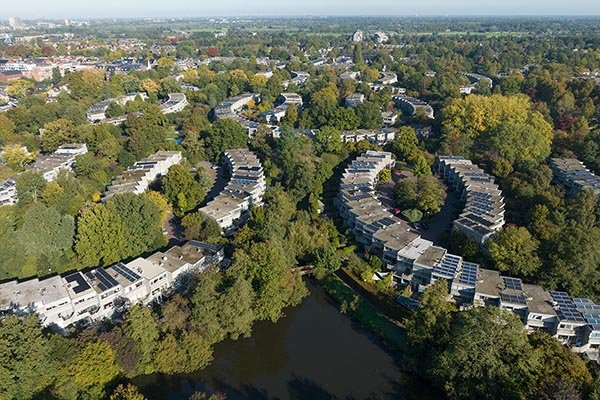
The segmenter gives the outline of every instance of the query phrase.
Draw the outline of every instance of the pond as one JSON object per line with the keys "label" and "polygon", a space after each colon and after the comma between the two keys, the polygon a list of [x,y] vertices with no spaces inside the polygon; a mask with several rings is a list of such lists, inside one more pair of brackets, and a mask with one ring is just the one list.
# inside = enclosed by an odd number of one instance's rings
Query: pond
{"label": "pond", "polygon": [[255,324],[251,338],[222,342],[215,347],[214,360],[210,366],[203,370],[189,375],[166,376],[157,374],[137,378],[134,382],[149,399],[186,399],[197,390],[225,393],[227,400],[242,399],[404,399],[436,399],[440,396],[424,382],[406,373],[403,369],[403,355],[386,349],[379,340],[363,330],[346,316],[341,314],[321,289],[309,283],[310,294],[301,305],[287,311],[286,316],[276,323],[262,322]]}

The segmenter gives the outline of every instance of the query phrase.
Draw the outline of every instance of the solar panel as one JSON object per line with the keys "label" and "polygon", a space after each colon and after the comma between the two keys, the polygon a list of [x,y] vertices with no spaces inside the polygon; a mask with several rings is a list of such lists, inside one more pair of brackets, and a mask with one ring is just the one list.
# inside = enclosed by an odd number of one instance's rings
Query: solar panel
{"label": "solar panel", "polygon": [[463,262],[462,270],[459,281],[461,284],[470,285],[475,285],[477,281],[478,264],[467,262]]}
{"label": "solar panel", "polygon": [[585,320],[580,313],[575,310],[565,309],[559,309],[558,312],[559,317],[561,320],[565,320],[575,322],[585,322]]}
{"label": "solar panel", "polygon": [[141,278],[138,274],[132,271],[122,263],[118,263],[118,264],[113,265],[113,267],[117,273],[118,273],[124,277],[131,282],[135,282]]}
{"label": "solar panel", "polygon": [[504,282],[506,287],[506,289],[523,290],[522,283],[521,279],[509,277],[503,277]]}
{"label": "solar panel", "polygon": [[558,305],[569,306],[573,307],[574,305],[573,301],[570,296],[565,292],[561,292],[555,291],[550,293],[552,298]]}
{"label": "solar panel", "polygon": [[64,278],[70,284],[72,289],[74,293],[78,294],[86,290],[91,288],[80,273],[75,273]]}
{"label": "solar panel", "polygon": [[96,286],[102,291],[106,291],[119,284],[102,269],[96,269],[98,270],[89,271],[85,273],[85,275],[91,283],[98,285]]}
{"label": "solar panel", "polygon": [[510,303],[515,304],[522,305],[526,305],[526,299],[524,296],[520,295],[515,295],[503,293],[501,293],[500,296],[502,302]]}
{"label": "solar panel", "polygon": [[387,217],[381,221],[382,224],[386,226],[390,226],[396,224],[397,220],[396,222],[394,219]]}
{"label": "solar panel", "polygon": [[96,278],[98,279],[99,283],[99,288],[104,291],[112,288],[118,286],[118,282],[103,269],[99,269],[97,270],[96,271]]}
{"label": "solar panel", "polygon": [[461,259],[460,257],[449,254],[446,254],[439,265],[434,266],[433,271],[436,274],[448,279],[452,279],[456,276],[456,272]]}
{"label": "solar panel", "polygon": [[579,310],[600,311],[600,305],[592,304],[576,304],[576,308]]}
{"label": "solar panel", "polygon": [[584,313],[583,316],[587,323],[590,324],[600,324],[600,315],[598,314],[592,314]]}
{"label": "solar panel", "polygon": [[[558,305],[557,313],[560,319],[575,322],[585,322],[585,319],[577,309],[574,300],[565,292],[560,292],[556,291],[550,293],[552,298]],[[580,304],[578,305],[582,305],[586,302],[581,300],[577,300]]]}

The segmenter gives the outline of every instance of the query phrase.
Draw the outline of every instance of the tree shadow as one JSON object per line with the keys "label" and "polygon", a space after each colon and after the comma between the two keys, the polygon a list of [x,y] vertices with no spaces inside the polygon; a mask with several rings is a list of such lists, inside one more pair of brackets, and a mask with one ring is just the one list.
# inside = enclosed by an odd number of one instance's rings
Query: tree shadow
{"label": "tree shadow", "polygon": [[316,400],[328,400],[333,399],[336,397],[328,392],[314,381],[293,375],[293,378],[289,381],[287,385],[290,399],[295,400],[307,399]]}
{"label": "tree shadow", "polygon": [[223,382],[215,381],[216,385],[218,388],[217,392],[225,394],[227,400],[245,399],[252,400],[270,400],[266,390],[258,388],[253,385],[244,384],[237,388]]}

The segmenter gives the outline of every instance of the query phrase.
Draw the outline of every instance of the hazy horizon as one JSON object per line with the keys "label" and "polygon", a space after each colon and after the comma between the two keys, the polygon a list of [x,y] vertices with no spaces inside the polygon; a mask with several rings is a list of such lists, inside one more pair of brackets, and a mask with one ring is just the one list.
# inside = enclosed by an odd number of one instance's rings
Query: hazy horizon
{"label": "hazy horizon", "polygon": [[19,2],[9,2],[0,9],[0,18],[18,17],[25,19],[47,18],[51,19],[74,18],[164,18],[245,17],[270,16],[274,17],[311,16],[508,16],[600,16],[600,2],[596,0],[574,0],[567,3],[554,0],[545,1],[537,0],[526,2],[515,0],[506,0],[501,3],[487,4],[473,0],[460,0],[449,2],[442,0],[424,0],[417,3],[398,0],[375,0],[370,2],[368,7],[364,6],[365,2],[360,0],[304,0],[300,3],[281,0],[257,0],[250,2],[243,0],[225,0],[209,4],[192,3],[188,0],[104,0],[103,2],[74,0],[26,0]]}

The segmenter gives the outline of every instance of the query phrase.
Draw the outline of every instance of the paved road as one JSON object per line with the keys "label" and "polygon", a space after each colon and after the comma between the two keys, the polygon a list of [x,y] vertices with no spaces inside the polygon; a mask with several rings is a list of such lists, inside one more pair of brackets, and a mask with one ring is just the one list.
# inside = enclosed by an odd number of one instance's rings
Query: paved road
{"label": "paved road", "polygon": [[168,240],[169,244],[176,243],[184,239],[184,229],[181,225],[181,220],[172,213],[168,217],[166,224],[165,222],[164,230]]}
{"label": "paved road", "polygon": [[216,174],[216,176],[212,188],[208,192],[202,204],[206,204],[209,201],[213,199],[227,186],[228,180],[225,172],[223,167],[217,166],[211,167]]}

